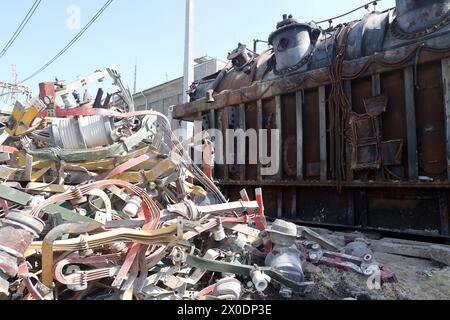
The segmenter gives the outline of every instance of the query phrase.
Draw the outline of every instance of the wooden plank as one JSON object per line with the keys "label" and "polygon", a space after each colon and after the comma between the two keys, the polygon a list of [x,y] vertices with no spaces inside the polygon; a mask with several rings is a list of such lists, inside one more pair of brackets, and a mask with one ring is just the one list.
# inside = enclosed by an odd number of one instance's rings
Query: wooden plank
{"label": "wooden plank", "polygon": [[297,141],[297,180],[304,180],[304,173],[303,175],[304,168],[303,145],[303,93],[300,91],[296,91],[296,119]]}
{"label": "wooden plank", "polygon": [[282,132],[282,105],[281,96],[277,96],[275,97],[276,107],[276,127],[278,131],[278,133],[275,141],[272,141],[272,143],[275,143],[278,148],[278,166],[279,166],[277,175],[279,179],[283,179],[283,153]]}
{"label": "wooden plank", "polygon": [[444,98],[444,102],[446,113],[446,124],[447,130],[446,134],[447,160],[447,166],[448,180],[450,180],[450,59],[443,59],[442,62],[442,72],[443,84]]}
{"label": "wooden plank", "polygon": [[263,116],[262,109],[263,105],[262,100],[258,100],[257,103],[257,122],[258,142],[258,162],[257,169],[258,181],[262,181],[261,168],[261,160],[260,155],[261,151],[260,144],[260,133],[263,128]]}
{"label": "wooden plank", "polygon": [[[346,177],[348,182],[350,182],[354,180],[354,174],[351,166],[352,162],[352,145],[346,141],[345,143],[346,161]],[[352,90],[352,82],[350,81],[345,81],[344,84],[344,91],[350,105],[350,110],[353,111]]]}
{"label": "wooden plank", "polygon": [[417,181],[418,179],[418,163],[417,140],[416,124],[415,107],[415,99],[414,76],[414,72],[413,67],[409,67],[404,70],[405,100],[405,110],[407,122],[407,128],[408,162],[409,176],[410,180]]}
{"label": "wooden plank", "polygon": [[324,86],[319,87],[319,119],[320,141],[320,177],[321,181],[327,181],[327,166],[328,168],[327,159],[327,131],[326,122],[327,124],[326,117],[326,91]]}

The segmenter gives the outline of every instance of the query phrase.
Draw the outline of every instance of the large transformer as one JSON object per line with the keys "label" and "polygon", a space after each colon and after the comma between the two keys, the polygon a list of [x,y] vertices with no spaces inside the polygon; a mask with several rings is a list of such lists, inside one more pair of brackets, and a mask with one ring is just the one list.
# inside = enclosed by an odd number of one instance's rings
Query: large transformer
{"label": "large transformer", "polygon": [[[313,23],[300,23],[291,16],[285,15],[269,38],[270,49],[258,55],[241,45],[229,55],[230,64],[219,73],[194,83],[191,88],[191,102],[174,108],[173,118],[183,120],[202,120],[204,129],[241,129],[245,130],[278,129],[278,136],[268,138],[269,145],[276,142],[281,167],[272,176],[262,175],[263,163],[240,165],[233,161],[215,168],[215,178],[230,198],[237,199],[242,188],[249,190],[262,185],[266,212],[272,218],[285,218],[296,222],[322,226],[340,226],[432,237],[449,241],[450,135],[450,0],[397,0],[395,9],[367,14],[362,19],[325,30]],[[250,148],[247,138],[244,150]],[[239,156],[236,148],[234,157]]]}

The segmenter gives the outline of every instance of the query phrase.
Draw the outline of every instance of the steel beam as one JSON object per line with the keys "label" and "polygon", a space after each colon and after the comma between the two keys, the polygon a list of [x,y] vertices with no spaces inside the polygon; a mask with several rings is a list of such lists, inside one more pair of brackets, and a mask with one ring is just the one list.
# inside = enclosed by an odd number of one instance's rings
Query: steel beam
{"label": "steel beam", "polygon": [[276,125],[277,133],[276,137],[277,137],[275,141],[271,141],[277,146],[278,158],[278,166],[279,166],[277,175],[279,179],[283,179],[283,153],[282,132],[282,105],[281,96],[277,96],[275,97],[276,107]]}
{"label": "steel beam", "polygon": [[327,171],[328,167],[327,158],[327,132],[326,109],[326,88],[323,86],[319,88],[319,118],[320,126],[319,124],[320,130],[320,177],[321,181],[327,181]]}
{"label": "steel beam", "polygon": [[[352,163],[352,148],[351,144],[346,141],[345,141],[346,163],[346,177],[348,182],[350,182],[354,180],[354,176],[351,163]],[[352,82],[350,81],[345,81],[344,84],[344,91],[348,100],[350,110],[353,111],[352,90]],[[348,125],[347,122],[346,125]],[[338,168],[335,169],[338,170]]]}
{"label": "steel beam", "polygon": [[300,91],[296,91],[296,120],[297,142],[297,180],[303,180],[304,177],[303,172],[304,168],[303,153],[303,93]]}
{"label": "steel beam", "polygon": [[407,124],[408,166],[409,172],[409,176],[410,180],[414,181],[418,181],[418,164],[417,141],[416,123],[415,106],[415,99],[414,76],[414,72],[413,67],[409,67],[404,70],[405,100],[405,109]]}
{"label": "steel beam", "polygon": [[262,174],[261,158],[260,153],[261,155],[260,142],[260,134],[259,134],[263,128],[263,111],[262,113],[263,104],[262,100],[258,100],[257,103],[257,123],[258,143],[258,156],[257,175],[257,179],[258,181],[262,181]]}
{"label": "steel beam", "polygon": [[[239,107],[239,128],[245,132],[246,130],[246,108],[245,104],[241,104]],[[243,165],[239,165],[240,179],[241,180],[245,180],[246,178],[246,166],[244,163]],[[246,141],[245,140],[244,150],[248,150],[247,149],[246,147],[248,142]]]}
{"label": "steel beam", "polygon": [[450,59],[442,59],[442,75],[443,85],[444,97],[444,101],[446,116],[446,126],[447,130],[446,134],[447,162],[447,169],[448,179],[450,182]]}

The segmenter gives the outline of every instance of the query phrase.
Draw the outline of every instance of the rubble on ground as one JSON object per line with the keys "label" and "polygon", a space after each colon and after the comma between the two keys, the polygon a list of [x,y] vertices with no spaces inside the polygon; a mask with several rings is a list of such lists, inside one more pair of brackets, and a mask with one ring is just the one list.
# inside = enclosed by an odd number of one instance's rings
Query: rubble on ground
{"label": "rubble on ground", "polygon": [[[375,245],[366,239],[356,238],[349,242],[339,241],[308,228],[281,220],[270,224],[266,221],[261,189],[256,190],[256,200],[251,200],[243,189],[240,202],[229,202],[214,183],[209,171],[204,172],[192,162],[184,144],[172,133],[168,119],[162,114],[152,111],[135,111],[130,93],[121,82],[117,69],[111,67],[69,85],[59,82],[41,90],[51,94],[25,101],[17,101],[12,114],[4,116],[3,131],[1,136],[0,163],[0,295],[3,299],[22,300],[132,300],[212,300],[322,298],[323,287],[336,290],[326,282],[327,274],[348,274],[363,292],[372,285],[380,287],[396,286],[399,280],[389,266],[379,260],[372,250]],[[111,94],[104,100],[101,88],[94,101],[87,93],[82,99],[77,91],[92,81],[104,80],[108,76],[112,77],[126,106],[113,106]],[[361,298],[346,292],[333,298]],[[449,250],[444,246],[428,253],[431,260],[438,250]],[[62,108],[57,104],[60,97],[63,102]]]}

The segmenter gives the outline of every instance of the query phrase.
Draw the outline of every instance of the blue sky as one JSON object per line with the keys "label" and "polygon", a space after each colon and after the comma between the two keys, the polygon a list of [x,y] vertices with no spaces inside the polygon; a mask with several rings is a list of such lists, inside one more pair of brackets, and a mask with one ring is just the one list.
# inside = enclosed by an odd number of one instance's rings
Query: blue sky
{"label": "blue sky", "polygon": [[[87,74],[111,64],[118,65],[125,81],[132,87],[134,68],[136,61],[138,66],[137,89],[142,90],[182,75],[184,50],[184,20],[185,0],[150,1],[146,0],[115,0],[112,4],[79,41],[70,50],[47,69],[36,77],[26,83],[34,94],[38,92],[38,83],[56,78],[72,81],[81,75]],[[322,20],[343,13],[363,4],[369,0],[346,0],[342,1],[330,0],[310,1],[300,0],[263,0],[257,1],[229,0],[225,1],[211,0],[195,0],[196,13],[195,48],[196,56],[208,55],[212,57],[226,58],[227,53],[236,47],[238,42],[246,43],[250,48],[254,38],[267,39],[284,13],[291,13],[301,22]],[[11,81],[11,65],[16,63],[19,80],[27,77],[47,62],[74,37],[78,30],[70,30],[67,26],[68,15],[67,8],[72,5],[77,5],[81,10],[81,26],[84,26],[106,1],[104,0],[44,0],[19,38],[0,62],[0,81]],[[2,19],[0,19],[0,49],[2,49],[35,0],[21,0],[19,1],[2,1]],[[380,10],[393,7],[396,0],[382,0],[378,6]],[[364,10],[343,19],[347,21],[362,17]]]}

